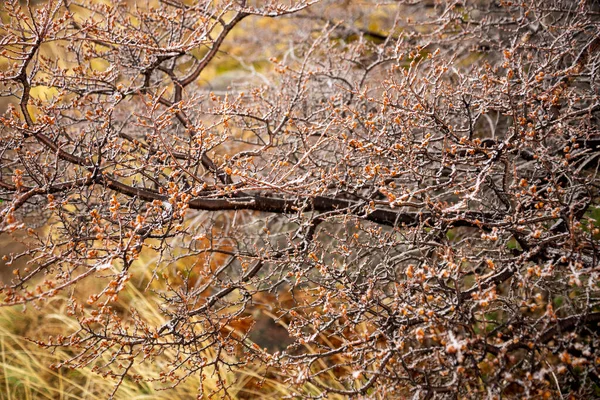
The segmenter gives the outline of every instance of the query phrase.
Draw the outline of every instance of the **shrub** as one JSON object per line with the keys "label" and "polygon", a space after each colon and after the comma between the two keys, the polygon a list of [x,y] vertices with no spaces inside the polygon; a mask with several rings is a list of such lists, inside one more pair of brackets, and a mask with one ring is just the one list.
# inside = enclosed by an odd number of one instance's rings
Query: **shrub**
{"label": "shrub", "polygon": [[[27,258],[2,289],[4,305],[30,304],[42,308],[58,294],[69,296],[68,314],[78,327],[39,344],[74,352],[64,363],[77,368],[88,366],[116,381],[154,379],[130,373],[139,362],[165,362],[159,381],[170,387],[206,373],[260,368],[285,376],[294,396],[453,398],[589,398],[599,391],[598,218],[600,7],[592,0],[342,2],[154,1],[129,5],[122,1],[84,2],[50,0],[35,7],[8,0],[2,6],[0,83],[8,105],[0,124],[0,184],[2,233],[27,246],[25,252],[5,255],[8,264]],[[138,284],[160,295],[156,307],[166,322],[158,324],[118,302],[141,264],[152,277]],[[81,297],[75,289],[89,280],[102,287]],[[221,379],[212,392],[226,397],[231,383]]]}

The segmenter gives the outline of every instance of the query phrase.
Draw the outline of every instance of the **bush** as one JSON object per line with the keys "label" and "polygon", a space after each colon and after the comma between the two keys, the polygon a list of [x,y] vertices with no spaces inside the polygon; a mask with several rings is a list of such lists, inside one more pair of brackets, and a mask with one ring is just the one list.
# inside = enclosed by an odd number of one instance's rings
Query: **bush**
{"label": "bush", "polygon": [[[27,304],[44,309],[56,295],[69,298],[65,311],[77,325],[56,338],[36,338],[42,347],[67,349],[66,366],[88,368],[115,380],[116,390],[125,380],[155,380],[171,388],[190,378],[217,377],[210,390],[200,385],[199,393],[227,396],[234,384],[223,377],[230,371],[259,371],[265,380],[283,376],[292,396],[329,396],[383,398],[588,398],[598,395],[600,378],[598,261],[599,217],[599,121],[600,9],[595,1],[546,0],[510,1],[279,2],[155,0],[133,5],[121,1],[83,2],[52,0],[30,7],[8,0],[1,7],[0,90],[8,105],[0,123],[1,234],[24,244],[25,251],[4,256],[15,275],[1,288],[5,306]],[[155,294],[162,321],[118,300],[128,295],[130,283]],[[149,362],[165,364],[158,378],[132,373],[139,364]],[[140,280],[140,267],[150,272]]]}

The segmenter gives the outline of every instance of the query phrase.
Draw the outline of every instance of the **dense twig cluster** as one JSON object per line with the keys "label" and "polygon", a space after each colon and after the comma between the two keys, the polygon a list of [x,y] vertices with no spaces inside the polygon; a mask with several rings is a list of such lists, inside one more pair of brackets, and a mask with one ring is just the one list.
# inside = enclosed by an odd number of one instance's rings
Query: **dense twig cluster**
{"label": "dense twig cluster", "polygon": [[[5,305],[41,304],[60,293],[72,293],[70,309],[80,329],[41,344],[48,347],[71,346],[75,352],[68,364],[105,370],[94,361],[107,352],[122,369],[116,380],[121,383],[134,363],[161,360],[166,363],[161,381],[174,385],[190,376],[264,363],[288,376],[300,395],[321,397],[331,392],[347,396],[437,398],[548,398],[597,396],[600,386],[598,275],[600,118],[598,71],[600,64],[600,8],[594,0],[460,1],[329,2],[161,1],[132,5],[117,0],[102,3],[50,0],[36,8],[11,0],[2,4],[0,91],[9,100],[7,113],[0,119],[1,232],[27,244],[28,251],[7,257],[31,259],[2,290]],[[157,305],[169,322],[151,327],[135,310],[116,310],[112,305],[132,276],[132,265],[149,260],[155,276],[147,287],[158,289],[163,302]],[[204,79],[220,56],[242,75],[217,88]],[[255,334],[265,314],[288,330],[280,344]],[[104,289],[83,301],[74,288],[88,280],[105,281]],[[314,394],[299,390],[306,381],[319,389]],[[166,350],[176,355],[164,361]]]}

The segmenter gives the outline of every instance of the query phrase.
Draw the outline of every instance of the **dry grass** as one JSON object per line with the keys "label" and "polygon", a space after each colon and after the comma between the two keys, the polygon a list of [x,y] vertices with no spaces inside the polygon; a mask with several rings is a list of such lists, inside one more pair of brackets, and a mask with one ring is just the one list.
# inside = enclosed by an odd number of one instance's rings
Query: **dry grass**
{"label": "dry grass", "polygon": [[[68,349],[60,348],[52,352],[39,346],[26,338],[38,340],[46,339],[50,336],[63,335],[77,328],[76,322],[66,315],[66,299],[57,297],[38,310],[30,306],[25,310],[21,307],[0,307],[0,399],[20,400],[25,399],[53,399],[68,400],[97,398],[102,399],[109,398],[114,389],[116,381],[93,372],[90,367],[74,369],[64,368],[52,369],[50,365],[66,360],[74,355]],[[234,383],[227,391],[233,399],[278,399],[291,395],[290,387],[276,371],[270,370],[268,379],[263,378],[266,372],[263,366],[257,365],[254,370],[232,371],[222,371],[221,376],[225,381]],[[173,389],[165,390],[160,384],[151,382],[136,382],[125,378],[114,399],[188,399],[198,397],[199,376],[185,381]],[[135,308],[145,320],[160,326],[165,320],[156,306],[154,293],[141,291],[131,282],[119,299],[119,306],[124,309]],[[164,359],[137,364],[130,372],[148,378],[157,377],[171,354],[165,353]],[[203,384],[204,392],[209,393],[217,389],[217,378],[209,372],[205,374]],[[306,383],[303,389],[305,393],[319,394],[320,390],[316,386]],[[103,361],[108,361],[109,355],[105,354]],[[261,387],[255,384],[260,381]]]}
{"label": "dry grass", "polygon": [[[29,309],[24,312],[16,308],[0,308],[0,399],[73,399],[108,398],[114,389],[115,381],[101,376],[86,368],[74,370],[63,368],[52,370],[51,365],[69,358],[73,355],[66,349],[61,349],[51,352],[26,339],[26,337],[40,339],[72,330],[74,321],[68,318],[64,313],[65,301],[55,300],[41,310]],[[199,382],[190,380],[169,391],[163,391],[149,383],[138,383],[125,378],[115,398],[120,399],[140,399],[195,398]],[[161,369],[161,363],[141,363],[132,372],[147,377],[157,376]],[[137,292],[133,297],[135,303],[148,303],[149,299]],[[155,317],[149,307],[144,307],[143,311],[148,318]],[[210,378],[203,384],[210,389]]]}

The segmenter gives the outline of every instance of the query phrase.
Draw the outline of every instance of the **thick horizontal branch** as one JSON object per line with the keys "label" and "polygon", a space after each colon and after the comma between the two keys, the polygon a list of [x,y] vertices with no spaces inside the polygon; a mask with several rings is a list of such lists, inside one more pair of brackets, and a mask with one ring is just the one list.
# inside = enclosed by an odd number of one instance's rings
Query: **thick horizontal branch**
{"label": "thick horizontal branch", "polygon": [[[459,211],[437,215],[430,212],[420,212],[398,211],[387,209],[377,209],[367,212],[368,204],[324,196],[319,196],[289,199],[278,197],[271,197],[257,194],[231,198],[194,198],[189,203],[189,208],[199,210],[216,211],[239,210],[250,210],[273,213],[288,214],[304,211],[331,212],[343,215],[350,215],[387,226],[412,226],[429,222],[432,226],[435,221],[443,221],[454,226],[484,227],[503,223],[502,214],[469,211]],[[109,188],[123,194],[148,201],[158,200],[165,201],[168,197],[152,190],[132,187],[99,175],[97,180],[104,181]]]}
{"label": "thick horizontal branch", "polygon": [[[415,226],[421,224],[432,226],[438,222],[443,222],[448,226],[461,226],[478,227],[488,229],[492,227],[510,223],[504,220],[505,215],[491,212],[461,211],[455,211],[443,213],[401,211],[380,208],[372,210],[367,202],[359,202],[324,196],[298,197],[291,199],[278,197],[274,194],[269,196],[258,194],[243,194],[239,197],[204,198],[200,197],[193,198],[189,203],[189,209],[212,211],[249,210],[272,213],[285,214],[313,211],[335,215],[343,215],[352,216],[386,226]],[[2,187],[10,192],[29,192],[33,195],[39,195],[60,192],[73,189],[78,186],[89,186],[95,184],[101,184],[118,193],[144,201],[167,201],[169,197],[154,190],[130,186],[112,178],[108,175],[100,173],[94,176],[43,188],[32,188],[22,187],[19,191],[15,186],[3,183]]]}

